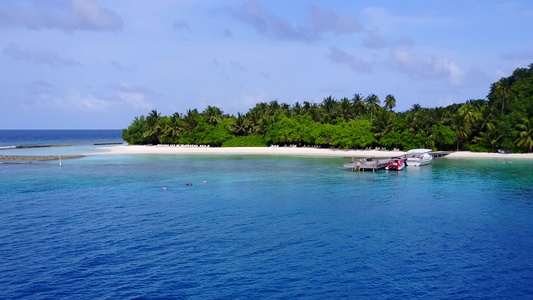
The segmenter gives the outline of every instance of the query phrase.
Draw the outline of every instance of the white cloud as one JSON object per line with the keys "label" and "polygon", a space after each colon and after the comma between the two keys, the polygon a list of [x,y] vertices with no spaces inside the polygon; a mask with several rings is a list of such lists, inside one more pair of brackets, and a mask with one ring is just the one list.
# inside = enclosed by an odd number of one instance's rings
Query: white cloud
{"label": "white cloud", "polygon": [[524,49],[524,50],[507,53],[503,55],[502,56],[503,59],[513,61],[529,61],[533,60],[533,48],[529,49]]}
{"label": "white cloud", "polygon": [[72,6],[75,18],[71,23],[75,28],[91,30],[116,30],[122,28],[122,21],[117,14],[100,6],[92,0],[72,0]]}
{"label": "white cloud", "polygon": [[234,99],[231,104],[228,108],[223,110],[234,111],[243,113],[247,112],[242,110],[245,107],[254,107],[257,103],[264,102],[268,102],[268,96],[266,92],[262,89],[258,89],[257,91],[249,93],[242,94]]}
{"label": "white cloud", "polygon": [[374,49],[378,48],[382,48],[388,45],[388,44],[385,40],[381,35],[377,29],[367,33],[367,37],[363,40],[363,45],[368,48],[372,48]]}
{"label": "white cloud", "polygon": [[336,47],[330,47],[330,52],[328,58],[332,61],[338,64],[345,64],[349,67],[356,72],[372,72],[372,65],[355,56],[348,53]]}
{"label": "white cloud", "polygon": [[110,107],[110,103],[107,100],[98,98],[91,94],[90,94],[80,97],[78,96],[70,99],[75,102],[75,104],[80,106],[82,109],[90,111],[105,111]]}
{"label": "white cloud", "polygon": [[173,27],[174,29],[179,30],[190,30],[190,25],[189,27],[188,23],[181,19],[174,22]]}
{"label": "white cloud", "polygon": [[245,71],[246,69],[246,67],[242,64],[238,62],[230,62],[230,66],[236,70],[241,71]]}
{"label": "white cloud", "polygon": [[363,26],[355,17],[348,16],[340,12],[332,12],[326,11],[317,7],[313,6],[310,10],[311,18],[311,26],[315,31],[322,32],[330,32],[334,33],[338,35],[345,34],[351,34],[360,32],[363,30]]}
{"label": "white cloud", "polygon": [[66,66],[81,66],[81,64],[74,60],[62,57],[61,55],[56,52],[47,50],[43,51],[27,50],[22,49],[15,43],[11,44],[2,50],[3,54],[13,59],[20,60],[32,63],[39,65],[47,65],[51,67]]}
{"label": "white cloud", "polygon": [[227,10],[234,19],[253,26],[258,34],[278,39],[308,41],[313,41],[322,37],[322,34],[330,32],[339,35],[356,33],[362,31],[363,27],[356,18],[344,14],[339,12],[332,12],[323,10],[317,7],[311,7],[309,12],[310,14],[310,21],[300,26],[294,26],[287,20],[279,17],[269,10],[263,8],[257,0],[247,0],[240,8]]}
{"label": "white cloud", "polygon": [[450,84],[456,86],[461,84],[465,73],[458,67],[456,63],[447,59],[438,59],[434,57],[425,55],[416,55],[404,50],[395,49],[391,51],[389,62],[390,67],[397,72],[405,74],[414,79],[448,79]]}
{"label": "white cloud", "polygon": [[463,81],[464,72],[457,66],[455,62],[445,60],[443,61],[442,62],[442,67],[446,70],[447,70],[449,74],[449,78],[452,85],[456,86],[460,85]]}
{"label": "white cloud", "polygon": [[118,95],[119,97],[126,105],[131,106],[137,109],[144,109],[148,110],[152,109],[152,107],[147,101],[146,103],[146,99],[145,95],[139,92],[119,92]]}
{"label": "white cloud", "polygon": [[69,111],[72,110],[88,112],[99,112],[108,111],[111,106],[110,102],[105,99],[99,98],[91,94],[80,95],[79,93],[73,93],[64,97],[57,97],[47,93],[42,93],[44,94],[37,95],[34,101],[24,106],[27,108],[43,110],[65,110]]}
{"label": "white cloud", "polygon": [[397,30],[404,27],[413,25],[416,26],[426,26],[436,24],[450,24],[454,21],[450,18],[437,16],[436,15],[432,16],[426,14],[422,16],[412,15],[396,15],[389,13],[386,9],[379,7],[368,7],[361,11],[368,17],[370,23],[366,25],[368,26],[376,27],[382,30],[387,31]]}
{"label": "white cloud", "polygon": [[92,0],[71,0],[67,2],[45,1],[31,0],[29,1],[13,1],[2,4],[2,8],[0,8],[0,26],[21,27],[34,30],[45,29],[59,29],[68,31],[81,30],[101,31],[102,30],[119,30],[123,28],[122,19],[114,12],[101,7]]}
{"label": "white cloud", "polygon": [[415,44],[412,39],[408,37],[402,37],[394,41],[389,40],[384,38],[377,27],[376,29],[367,32],[366,38],[363,40],[363,44],[366,48],[375,49],[394,46],[411,46]]}

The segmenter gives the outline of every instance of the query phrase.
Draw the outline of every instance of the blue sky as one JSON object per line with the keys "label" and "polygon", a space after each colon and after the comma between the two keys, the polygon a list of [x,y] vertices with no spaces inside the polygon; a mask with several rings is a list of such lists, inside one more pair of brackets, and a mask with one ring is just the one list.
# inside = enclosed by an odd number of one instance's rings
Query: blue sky
{"label": "blue sky", "polygon": [[516,67],[526,67],[533,62],[533,2],[527,0],[503,1],[315,1],[309,0],[277,1],[247,0],[243,1],[187,0],[130,1],[76,0],[0,0],[0,104],[2,108],[0,129],[118,129],[127,127],[135,116],[145,115],[155,108],[165,116],[195,108],[201,111],[209,105],[220,107],[227,114],[245,113],[257,103],[276,100],[290,104],[306,101],[318,103],[330,95],[338,99],[360,93],[365,96],[373,92],[383,100],[387,94],[393,94],[397,102],[396,111],[405,111],[417,103],[425,107],[436,107],[485,97],[492,82],[509,75]]}

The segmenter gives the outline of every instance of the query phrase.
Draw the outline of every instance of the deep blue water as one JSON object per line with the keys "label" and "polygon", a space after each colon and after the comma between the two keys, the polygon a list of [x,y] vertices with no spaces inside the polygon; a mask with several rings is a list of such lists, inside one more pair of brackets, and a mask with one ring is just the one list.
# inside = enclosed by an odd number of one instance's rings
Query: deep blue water
{"label": "deep blue water", "polygon": [[533,296],[533,161],[435,159],[431,165],[398,172],[353,173],[342,169],[343,159],[254,156],[167,156],[145,155],[124,156],[98,155],[75,160],[65,160],[61,168],[54,162],[0,165],[0,299],[127,299],[131,298],[254,299],[259,298],[352,299],[527,299]]}
{"label": "deep blue water", "polygon": [[123,142],[121,135],[122,134],[122,130],[0,130],[0,147],[4,146],[53,145],[81,145],[89,143],[98,143]]}

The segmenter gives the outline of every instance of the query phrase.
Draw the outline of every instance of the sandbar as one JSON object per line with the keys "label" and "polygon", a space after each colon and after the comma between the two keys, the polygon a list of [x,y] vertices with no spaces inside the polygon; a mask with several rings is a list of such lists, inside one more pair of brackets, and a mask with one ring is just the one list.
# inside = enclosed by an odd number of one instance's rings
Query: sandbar
{"label": "sandbar", "polygon": [[0,161],[42,161],[55,160],[64,159],[81,158],[85,156],[83,155],[65,155],[61,156],[55,155],[40,156],[26,155],[0,155]]}
{"label": "sandbar", "polygon": [[[382,158],[387,158],[405,155],[405,151],[363,150],[328,149],[324,148],[292,147],[189,147],[183,146],[179,147],[167,146],[124,145],[123,145],[99,148],[102,152],[90,154],[106,155],[111,154],[125,155],[130,154],[158,154],[191,155],[278,155],[301,156],[330,157],[348,157],[365,158],[369,157]],[[488,153],[461,151],[451,153],[444,157],[449,159],[462,158],[513,159],[533,159],[533,153],[521,154],[510,154]]]}

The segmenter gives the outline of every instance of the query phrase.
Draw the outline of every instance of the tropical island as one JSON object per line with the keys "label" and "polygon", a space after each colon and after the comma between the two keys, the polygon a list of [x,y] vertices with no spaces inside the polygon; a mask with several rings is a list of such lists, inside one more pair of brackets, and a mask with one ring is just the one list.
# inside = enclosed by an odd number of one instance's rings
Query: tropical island
{"label": "tropical island", "polygon": [[208,106],[202,113],[195,109],[188,109],[185,114],[175,113],[171,116],[163,116],[154,109],[146,116],[135,117],[130,126],[122,131],[122,137],[129,145],[155,145],[159,144],[202,145],[213,147],[246,147],[291,146],[316,148],[408,150],[418,148],[428,148],[436,150],[462,150],[476,152],[503,152],[525,153],[533,151],[533,63],[527,68],[517,68],[511,75],[491,84],[489,92],[485,99],[472,99],[460,104],[454,104],[444,107],[424,108],[417,104],[405,112],[395,112],[396,100],[392,94],[387,95],[383,102],[374,93],[366,96],[355,93],[352,98],[336,99],[330,96],[323,99],[322,103],[297,102],[292,105],[275,101],[258,103],[245,114],[227,115],[218,107]]}

